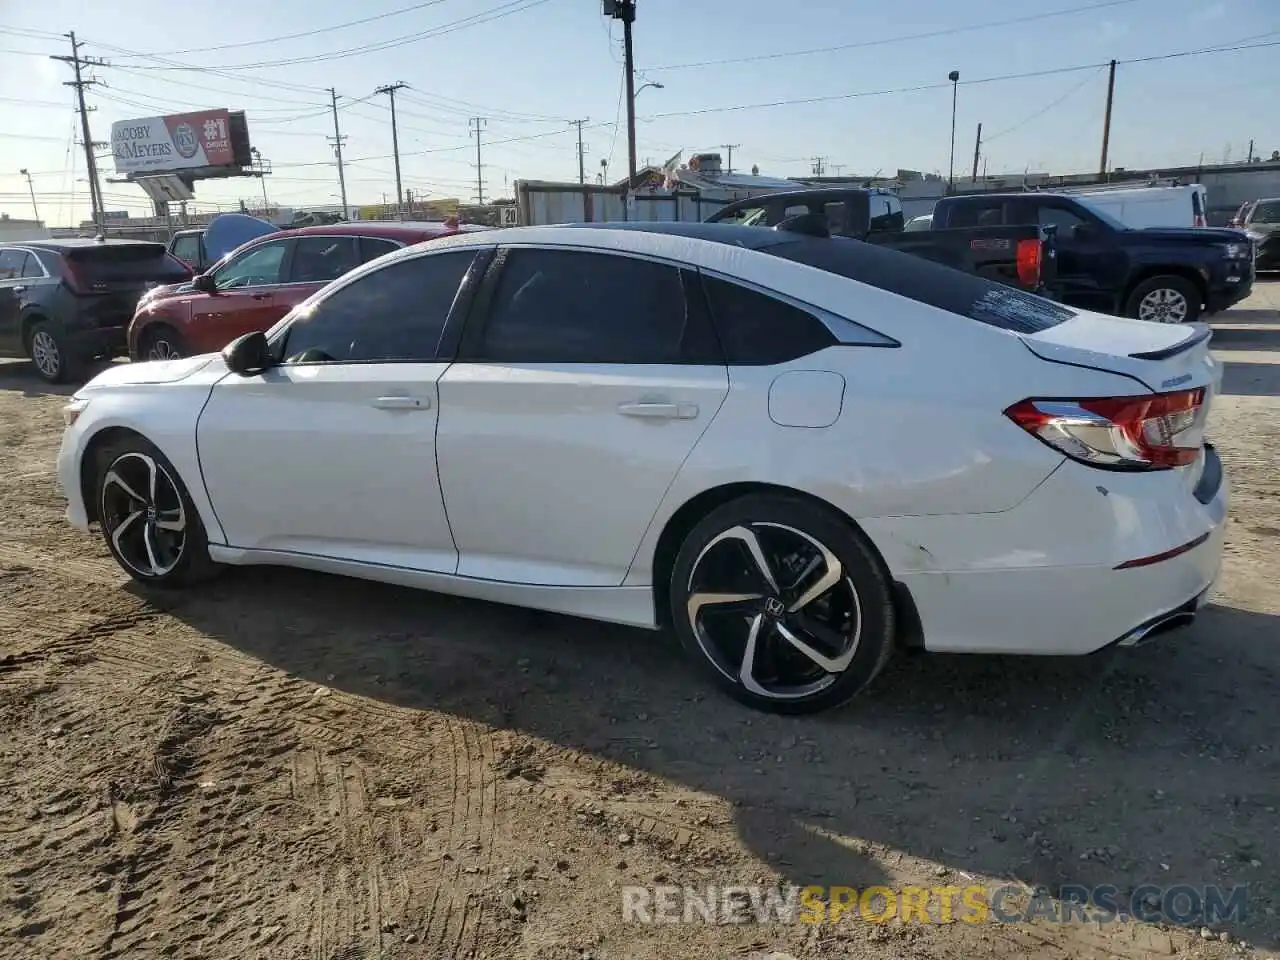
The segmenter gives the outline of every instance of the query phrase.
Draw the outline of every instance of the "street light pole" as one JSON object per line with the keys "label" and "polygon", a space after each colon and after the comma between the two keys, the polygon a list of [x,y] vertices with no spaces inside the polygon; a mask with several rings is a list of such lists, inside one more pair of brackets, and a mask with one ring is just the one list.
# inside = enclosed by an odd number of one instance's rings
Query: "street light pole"
{"label": "street light pole", "polygon": [[955,148],[956,113],[958,91],[959,71],[954,70],[949,73],[948,78],[953,84],[953,104],[951,124],[951,135],[949,180],[948,193],[954,193],[954,170]]}
{"label": "street light pole", "polygon": [[28,184],[35,219],[38,224],[40,220],[31,174],[28,169],[24,168],[20,170],[20,174],[26,177]]}

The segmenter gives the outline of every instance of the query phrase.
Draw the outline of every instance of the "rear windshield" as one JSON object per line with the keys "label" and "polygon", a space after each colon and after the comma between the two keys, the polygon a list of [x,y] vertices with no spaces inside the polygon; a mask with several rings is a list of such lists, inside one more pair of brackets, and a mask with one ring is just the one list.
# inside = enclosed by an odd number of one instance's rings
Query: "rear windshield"
{"label": "rear windshield", "polygon": [[138,243],[72,248],[66,251],[66,257],[73,262],[77,271],[83,273],[90,282],[152,281],[165,282],[179,281],[187,277],[188,271],[168,253],[162,244]]}
{"label": "rear windshield", "polygon": [[780,243],[764,248],[764,252],[813,267],[1001,329],[1029,334],[1048,329],[1073,318],[1076,312],[1051,300],[909,254],[847,238],[831,238]]}
{"label": "rear windshield", "polygon": [[1256,223],[1280,223],[1280,200],[1259,201],[1254,210],[1251,222]]}

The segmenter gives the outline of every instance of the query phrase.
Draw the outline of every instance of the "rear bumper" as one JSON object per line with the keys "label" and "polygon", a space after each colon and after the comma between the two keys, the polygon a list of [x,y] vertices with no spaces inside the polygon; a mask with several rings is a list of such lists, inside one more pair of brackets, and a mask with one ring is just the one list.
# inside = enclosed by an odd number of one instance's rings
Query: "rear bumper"
{"label": "rear bumper", "polygon": [[[1067,462],[1020,506],[1004,513],[945,517],[881,518],[861,522],[881,550],[895,578],[910,592],[918,612],[925,650],[1001,654],[1083,655],[1130,638],[1190,604],[1192,613],[1207,600],[1219,575],[1229,492],[1216,452],[1207,447],[1200,483],[1194,493],[1175,470],[1161,476],[1112,474]],[[1120,565],[1166,554],[1166,558],[1122,570]]]}

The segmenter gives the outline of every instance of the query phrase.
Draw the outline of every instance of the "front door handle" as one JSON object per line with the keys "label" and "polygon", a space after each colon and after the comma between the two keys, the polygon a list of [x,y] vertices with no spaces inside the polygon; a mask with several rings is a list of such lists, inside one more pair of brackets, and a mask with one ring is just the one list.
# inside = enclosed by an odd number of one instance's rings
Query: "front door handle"
{"label": "front door handle", "polygon": [[698,408],[695,404],[687,403],[675,403],[659,401],[637,401],[618,404],[618,412],[625,416],[650,419],[695,419],[698,414]]}
{"label": "front door handle", "polygon": [[266,300],[271,298],[271,294],[267,293],[262,293],[258,294],[253,294],[251,299],[258,300]]}
{"label": "front door handle", "polygon": [[395,410],[422,410],[429,409],[431,405],[429,398],[398,395],[399,396],[386,396],[380,397],[373,401],[373,406],[378,409]]}

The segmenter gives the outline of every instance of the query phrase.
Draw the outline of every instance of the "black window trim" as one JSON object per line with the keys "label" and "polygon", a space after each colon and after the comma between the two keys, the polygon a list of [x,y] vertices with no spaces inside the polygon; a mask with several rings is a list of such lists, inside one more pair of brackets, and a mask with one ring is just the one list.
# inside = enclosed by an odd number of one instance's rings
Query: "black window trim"
{"label": "black window trim", "polygon": [[[688,277],[697,277],[698,269],[696,265],[649,252],[572,244],[561,244],[543,241],[526,243],[510,242],[489,248],[493,253],[482,280],[479,285],[469,315],[461,332],[454,361],[460,363],[491,364],[502,365],[483,356],[483,343],[492,314],[493,299],[507,259],[511,253],[519,251],[548,251],[604,255],[649,262],[676,270],[680,275],[687,309],[697,311],[696,321],[707,325],[710,340],[715,340],[714,324],[710,322],[709,313],[702,304],[690,302],[692,292]],[[528,361],[542,363],[579,366],[590,364],[625,366],[680,366],[725,367],[725,362],[722,357],[714,362],[679,361],[669,364],[638,363],[632,362],[612,364],[599,361]]]}
{"label": "black window trim", "polygon": [[[313,305],[317,308],[342,291],[368,277],[398,265],[428,257],[470,252],[473,257],[455,295],[438,341],[435,358],[310,361],[288,363],[287,367],[345,367],[375,365],[453,363],[463,324],[472,307],[476,292],[495,248],[491,246],[450,246],[424,250],[411,256],[396,259],[371,270],[365,270],[363,264],[343,275],[341,284],[325,291],[325,296]],[[283,359],[276,354],[280,344],[287,343],[287,334],[293,325],[292,321],[280,329],[268,344],[283,366]]]}
{"label": "black window trim", "polygon": [[[835,341],[832,345],[883,348],[901,348],[901,342],[871,327],[777,290],[711,268],[698,268],[701,275],[743,287],[756,293],[779,301],[793,308],[809,314],[821,323],[832,335]],[[865,340],[849,339],[850,335],[857,336],[857,330],[869,335]],[[856,284],[859,282],[849,278],[839,277],[847,282]],[[829,275],[838,277],[838,273]]]}

